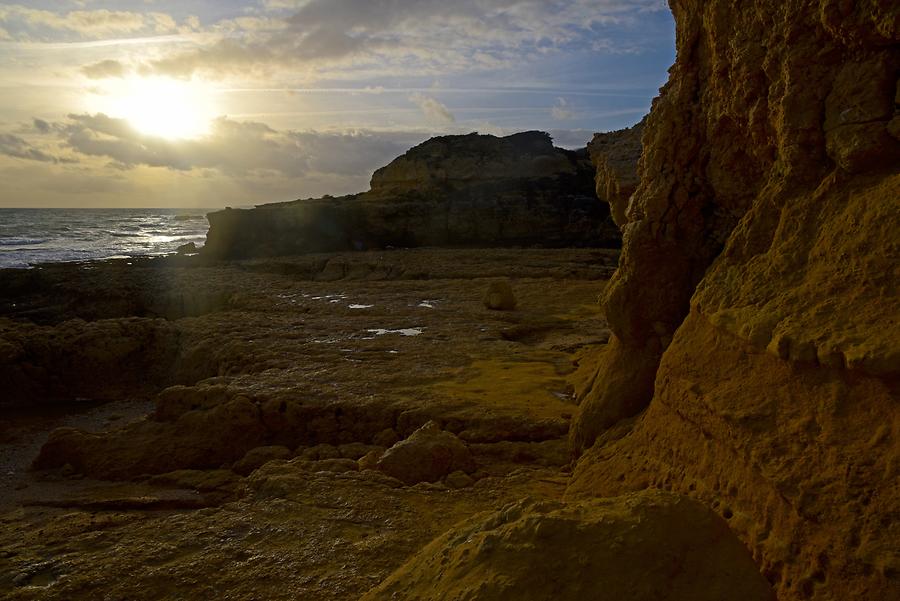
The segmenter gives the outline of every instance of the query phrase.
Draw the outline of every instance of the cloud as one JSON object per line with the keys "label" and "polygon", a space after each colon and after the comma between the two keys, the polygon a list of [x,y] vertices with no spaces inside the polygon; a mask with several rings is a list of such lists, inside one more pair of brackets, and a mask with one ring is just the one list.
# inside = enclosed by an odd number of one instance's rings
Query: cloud
{"label": "cloud", "polygon": [[420,93],[414,93],[408,99],[416,104],[430,121],[445,124],[455,123],[455,117],[446,106],[434,98]]}
{"label": "cloud", "polygon": [[116,206],[157,206],[161,201],[172,206],[216,206],[267,202],[312,196],[349,194],[367,189],[372,172],[426,139],[427,133],[412,131],[374,131],[370,130],[318,131],[277,130],[266,124],[221,118],[215,121],[208,136],[192,140],[169,140],[140,133],[124,120],[101,114],[72,114],[56,123],[35,119],[27,127],[20,125],[21,136],[0,131],[0,205],[29,191],[28,203],[58,205],[71,202],[84,190],[98,191],[86,204]]}
{"label": "cloud", "polygon": [[63,159],[49,154],[40,150],[22,138],[12,134],[4,133],[0,133],[0,154],[10,157],[34,161],[51,163],[74,162],[70,159]]}
{"label": "cloud", "polygon": [[118,60],[108,59],[85,66],[81,70],[84,75],[91,79],[118,78],[124,77],[128,72],[127,67]]}
{"label": "cloud", "polygon": [[[171,33],[177,31],[177,23],[170,15],[160,12],[144,12],[120,11],[104,9],[57,12],[32,8],[17,4],[0,6],[0,22],[11,37],[30,39],[31,35],[51,31],[63,31],[75,33],[85,38],[98,39],[114,35],[128,35],[140,32],[151,33]],[[19,35],[13,36],[11,32],[15,32]]]}
{"label": "cloud", "polygon": [[237,121],[222,117],[213,122],[210,135],[192,140],[170,140],[143,134],[132,127],[127,121],[100,114],[71,114],[67,121],[51,126],[62,135],[63,144],[76,154],[107,159],[120,168],[126,170],[141,166],[159,167],[179,171],[211,169],[232,177],[270,172],[293,178],[326,174],[334,176],[366,176],[427,137],[420,133],[355,131],[342,132],[278,131],[262,123]]}
{"label": "cloud", "polygon": [[551,109],[551,115],[554,120],[568,120],[573,118],[577,115],[569,107],[568,101],[564,98],[561,97],[556,99],[556,104]]}
{"label": "cloud", "polygon": [[[324,76],[329,70],[362,69],[428,74],[503,68],[555,50],[565,50],[573,46],[589,49],[599,27],[636,27],[645,12],[665,10],[666,4],[658,0],[429,0],[271,0],[265,4],[270,16],[240,18],[221,22],[207,31],[220,34],[217,39],[188,50],[180,50],[148,62],[145,69],[155,74],[185,77],[198,73],[217,78],[236,73],[293,69],[311,77]],[[290,16],[282,16],[286,8],[295,10]]]}

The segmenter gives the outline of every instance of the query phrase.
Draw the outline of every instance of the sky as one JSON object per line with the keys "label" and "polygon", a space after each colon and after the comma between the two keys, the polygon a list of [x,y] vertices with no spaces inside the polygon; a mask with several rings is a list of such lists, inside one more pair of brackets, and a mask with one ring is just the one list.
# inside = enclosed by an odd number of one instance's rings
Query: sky
{"label": "sky", "polygon": [[558,147],[582,147],[594,132],[630,127],[646,114],[674,59],[674,23],[664,0],[26,0],[0,2],[0,207],[205,207],[242,206],[366,190],[373,171],[430,136],[476,132],[501,136],[525,130],[549,131]]}

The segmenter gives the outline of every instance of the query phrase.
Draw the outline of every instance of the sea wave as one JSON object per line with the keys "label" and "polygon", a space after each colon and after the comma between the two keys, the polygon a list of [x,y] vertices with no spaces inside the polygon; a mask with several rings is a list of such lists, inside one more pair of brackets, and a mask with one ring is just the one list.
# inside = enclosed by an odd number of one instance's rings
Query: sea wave
{"label": "sea wave", "polygon": [[202,245],[209,226],[204,218],[182,220],[175,217],[197,215],[194,209],[0,209],[0,268],[15,267],[20,268],[43,263],[107,259],[114,256],[125,257],[169,254],[175,252],[179,246],[189,241]]}
{"label": "sea wave", "polygon": [[0,238],[0,246],[32,246],[42,244],[49,242],[49,239],[31,238]]}

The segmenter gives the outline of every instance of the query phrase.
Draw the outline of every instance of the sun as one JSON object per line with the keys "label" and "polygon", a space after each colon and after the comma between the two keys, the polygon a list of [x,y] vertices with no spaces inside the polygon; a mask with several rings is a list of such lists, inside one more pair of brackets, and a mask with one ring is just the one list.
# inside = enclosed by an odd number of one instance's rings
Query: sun
{"label": "sun", "polygon": [[95,98],[98,102],[94,109],[109,116],[125,119],[136,129],[144,134],[172,139],[188,139],[201,137],[209,132],[211,124],[218,114],[213,88],[200,82],[154,77],[128,79],[111,82]]}

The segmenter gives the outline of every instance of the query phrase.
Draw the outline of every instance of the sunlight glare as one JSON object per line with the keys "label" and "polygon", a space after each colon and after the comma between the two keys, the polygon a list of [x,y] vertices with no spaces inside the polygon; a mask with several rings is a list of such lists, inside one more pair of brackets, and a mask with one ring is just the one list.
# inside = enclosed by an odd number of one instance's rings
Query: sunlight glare
{"label": "sunlight glare", "polygon": [[211,122],[218,115],[212,88],[199,82],[153,77],[122,80],[110,83],[96,99],[99,105],[93,109],[113,117],[125,119],[136,129],[144,134],[173,139],[187,139],[200,137],[209,133]]}

